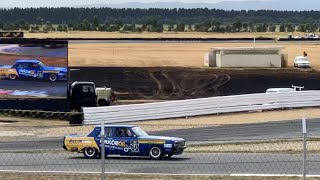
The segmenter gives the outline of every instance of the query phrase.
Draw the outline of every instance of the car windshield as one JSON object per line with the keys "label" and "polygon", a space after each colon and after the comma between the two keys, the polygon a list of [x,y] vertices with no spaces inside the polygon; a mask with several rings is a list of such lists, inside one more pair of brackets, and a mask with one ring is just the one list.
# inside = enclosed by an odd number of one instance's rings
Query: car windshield
{"label": "car windshield", "polygon": [[306,58],[297,58],[297,61],[310,61]]}
{"label": "car windshield", "polygon": [[45,65],[41,62],[40,62],[37,64],[41,67],[45,67]]}
{"label": "car windshield", "polygon": [[139,127],[133,127],[132,130],[137,137],[141,137],[148,136],[148,134],[143,130]]}

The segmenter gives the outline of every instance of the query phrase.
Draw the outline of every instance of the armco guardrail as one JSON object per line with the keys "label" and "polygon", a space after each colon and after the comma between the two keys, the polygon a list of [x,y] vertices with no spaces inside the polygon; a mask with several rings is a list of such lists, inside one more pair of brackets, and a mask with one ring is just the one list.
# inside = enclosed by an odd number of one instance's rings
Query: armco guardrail
{"label": "armco guardrail", "polygon": [[127,105],[104,107],[83,108],[84,116],[84,124],[98,124],[102,122],[107,123],[115,123],[135,121],[150,120],[195,116],[215,114],[220,113],[227,113],[274,109],[285,108],[290,108],[313,107],[320,106],[320,91],[299,91],[295,92],[275,93],[266,93],[219,97],[195,99],[188,100],[172,101],[156,103],[151,103],[131,105]]}

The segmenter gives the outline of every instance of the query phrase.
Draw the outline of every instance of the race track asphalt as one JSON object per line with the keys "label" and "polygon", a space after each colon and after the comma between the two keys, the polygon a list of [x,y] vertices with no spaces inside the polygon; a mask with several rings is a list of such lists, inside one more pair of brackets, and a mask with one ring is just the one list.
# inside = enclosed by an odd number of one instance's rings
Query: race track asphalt
{"label": "race track asphalt", "polygon": [[[250,141],[255,140],[260,141],[276,139],[293,139],[302,137],[302,124],[301,120],[293,120],[289,121],[272,122],[262,123],[246,124],[232,125],[228,125],[208,127],[187,129],[173,130],[148,133],[154,135],[165,136],[180,137],[185,139],[188,144],[196,144],[202,142],[233,141],[237,142],[246,141]],[[44,149],[48,150],[57,149],[62,149],[63,137],[59,138],[39,138],[27,139],[23,138],[17,138],[17,141],[0,141],[0,151],[7,150],[33,150]],[[307,121],[308,137],[320,137],[320,119],[311,119]],[[73,132],[65,132],[67,134]]]}

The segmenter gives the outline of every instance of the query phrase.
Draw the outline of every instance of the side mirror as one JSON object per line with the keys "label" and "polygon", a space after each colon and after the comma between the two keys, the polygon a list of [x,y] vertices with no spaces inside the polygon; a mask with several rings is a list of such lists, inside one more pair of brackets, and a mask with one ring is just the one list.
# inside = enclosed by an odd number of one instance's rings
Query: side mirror
{"label": "side mirror", "polygon": [[133,135],[134,138],[137,138],[137,135]]}

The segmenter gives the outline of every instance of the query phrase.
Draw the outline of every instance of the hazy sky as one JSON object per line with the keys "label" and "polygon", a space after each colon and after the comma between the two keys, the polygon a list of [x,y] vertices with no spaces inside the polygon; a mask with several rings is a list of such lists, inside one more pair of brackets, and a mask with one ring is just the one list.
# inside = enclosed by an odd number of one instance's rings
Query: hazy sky
{"label": "hazy sky", "polygon": [[[75,6],[91,4],[102,4],[115,3],[136,2],[159,2],[157,1],[166,2],[185,2],[192,3],[197,2],[214,3],[222,1],[247,1],[245,0],[0,0],[0,7],[44,7],[48,6],[48,7]],[[266,1],[264,0],[255,0],[258,1]]]}

